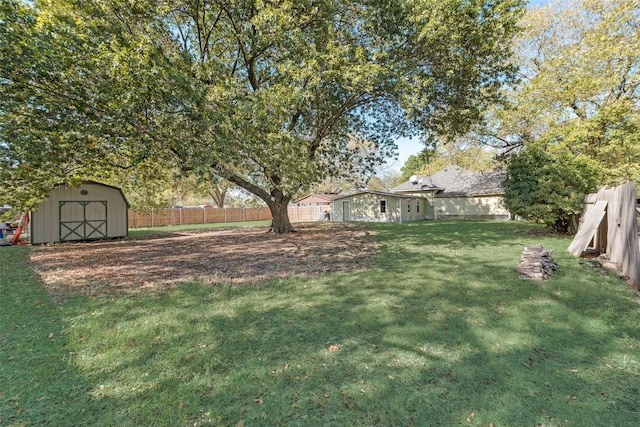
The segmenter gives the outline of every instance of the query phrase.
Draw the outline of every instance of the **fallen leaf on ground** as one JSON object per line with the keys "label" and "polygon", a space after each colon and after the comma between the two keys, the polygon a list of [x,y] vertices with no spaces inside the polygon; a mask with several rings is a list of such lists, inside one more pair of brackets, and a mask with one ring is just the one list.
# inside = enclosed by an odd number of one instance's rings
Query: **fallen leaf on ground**
{"label": "fallen leaf on ground", "polygon": [[[298,233],[281,236],[266,233],[263,226],[194,230],[173,233],[159,232],[126,238],[121,240],[86,243],[73,243],[35,248],[30,254],[30,264],[53,298],[60,302],[72,295],[82,295],[90,297],[169,291],[183,283],[198,280],[214,284],[228,281],[238,284],[254,284],[276,278],[293,277],[315,278],[330,272],[349,272],[363,269],[375,262],[379,246],[369,231],[356,224],[322,223],[315,222],[297,224]],[[282,250],[283,245],[296,247],[296,251]],[[337,242],[346,241],[354,244],[346,248]],[[303,283],[304,289],[313,289],[312,283]]]}
{"label": "fallen leaf on ground", "polygon": [[329,346],[328,350],[331,352],[335,352],[339,350],[339,347],[336,345],[333,345]]}

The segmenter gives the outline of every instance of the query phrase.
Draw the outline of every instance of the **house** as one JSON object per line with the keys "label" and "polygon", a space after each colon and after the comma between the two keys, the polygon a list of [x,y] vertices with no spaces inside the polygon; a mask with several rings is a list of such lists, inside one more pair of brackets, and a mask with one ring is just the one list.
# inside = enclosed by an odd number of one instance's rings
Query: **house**
{"label": "house", "polygon": [[406,195],[395,193],[372,191],[364,191],[353,194],[343,195],[333,200],[333,213],[332,217],[334,221],[363,221],[386,222],[404,222],[420,220],[425,218],[425,211],[427,202],[425,198],[419,195]]}
{"label": "house", "polygon": [[510,215],[502,203],[504,191],[502,185],[505,176],[505,172],[472,172],[454,165],[429,176],[412,176],[410,180],[395,187],[389,192],[364,191],[335,198],[333,202],[333,221],[366,221],[403,222],[427,219],[460,218],[509,219]]}
{"label": "house", "polygon": [[453,164],[429,176],[412,176],[410,180],[392,189],[396,193],[415,195],[422,195],[428,199],[431,204],[427,217],[431,219],[452,218],[505,219],[510,219],[510,214],[503,204],[504,189],[502,184],[507,175],[504,171],[472,172]]}
{"label": "house", "polygon": [[31,214],[31,226],[30,235],[32,244],[73,241],[94,240],[128,236],[128,211],[129,205],[122,191],[118,188],[91,181],[85,181],[80,186],[60,185],[55,186],[46,199],[38,204]]}
{"label": "house", "polygon": [[334,200],[342,195],[335,193],[322,193],[320,194],[309,194],[301,198],[294,201],[290,206],[290,217],[295,220],[304,220],[327,219],[331,219],[333,204],[333,200]]}
{"label": "house", "polygon": [[334,193],[323,193],[321,194],[309,194],[293,202],[297,206],[317,206],[324,207],[331,210],[333,200],[341,196],[340,194]]}

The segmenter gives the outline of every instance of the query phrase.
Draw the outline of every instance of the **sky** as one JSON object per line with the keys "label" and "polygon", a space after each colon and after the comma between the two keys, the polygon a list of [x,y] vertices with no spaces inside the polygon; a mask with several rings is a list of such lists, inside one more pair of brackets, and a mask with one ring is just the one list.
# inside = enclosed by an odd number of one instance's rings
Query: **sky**
{"label": "sky", "polygon": [[396,143],[398,146],[398,161],[389,160],[386,165],[391,169],[399,172],[401,167],[403,166],[409,156],[417,154],[424,148],[424,144],[420,142],[418,137],[415,137],[411,139],[404,138],[397,140]]}
{"label": "sky", "polygon": [[[396,141],[398,148],[398,160],[396,161],[391,160],[387,161],[386,165],[389,169],[399,171],[406,161],[409,156],[417,154],[424,148],[424,145],[420,143],[419,138],[415,138],[411,139],[400,139]],[[529,6],[538,6],[547,5],[554,0],[529,0]]]}

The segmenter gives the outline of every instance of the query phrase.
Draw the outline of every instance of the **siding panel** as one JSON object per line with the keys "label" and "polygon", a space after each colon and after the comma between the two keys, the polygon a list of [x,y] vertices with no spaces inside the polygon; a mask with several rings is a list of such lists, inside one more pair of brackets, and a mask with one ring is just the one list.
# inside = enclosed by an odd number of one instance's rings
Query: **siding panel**
{"label": "siding panel", "polygon": [[[31,216],[31,243],[36,244],[54,242],[59,242],[61,238],[60,231],[60,212],[63,210],[65,221],[71,221],[98,220],[104,217],[104,202],[106,202],[106,236],[110,238],[123,237],[128,234],[127,215],[127,203],[119,189],[97,183],[87,182],[78,187],[74,187],[66,185],[60,185],[54,188],[47,199],[37,205]],[[61,207],[60,202],[100,202],[102,203],[90,203],[85,206],[79,203],[64,203]]]}

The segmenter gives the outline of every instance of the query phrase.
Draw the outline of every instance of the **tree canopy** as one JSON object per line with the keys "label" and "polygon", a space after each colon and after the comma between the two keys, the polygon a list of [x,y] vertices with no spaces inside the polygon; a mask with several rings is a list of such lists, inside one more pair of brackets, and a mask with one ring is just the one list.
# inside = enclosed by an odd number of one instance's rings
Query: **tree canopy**
{"label": "tree canopy", "polygon": [[[517,84],[503,87],[506,101],[487,108],[484,121],[473,126],[469,138],[500,149],[510,172],[506,195],[507,203],[514,214],[544,222],[553,228],[565,231],[571,226],[569,219],[581,205],[584,195],[603,185],[618,185],[627,180],[640,180],[640,30],[640,3],[636,0],[572,0],[550,2],[544,6],[530,7],[521,20],[522,33],[516,39],[514,63],[519,67]],[[558,177],[551,180],[551,171]]]}
{"label": "tree canopy", "polygon": [[171,164],[202,177],[215,175],[247,190],[265,201],[272,211],[274,232],[293,231],[285,209],[295,193],[339,171],[364,175],[394,153],[396,137],[419,133],[426,135],[463,133],[480,118],[484,107],[497,98],[500,86],[513,77],[509,42],[516,31],[523,0],[462,1],[458,0],[375,1],[371,0],[240,0],[82,1],[68,0],[28,1],[2,0],[0,8],[0,96],[5,102],[0,108],[0,160],[6,166],[0,174],[0,183],[19,190],[8,202],[28,210],[56,183],[113,174],[113,170],[130,171],[130,176],[153,179],[153,174],[133,172]]}
{"label": "tree canopy", "polygon": [[583,196],[593,191],[596,184],[595,162],[585,156],[577,156],[563,147],[554,147],[550,149],[542,143],[532,143],[511,158],[507,170],[507,178],[504,183],[505,189],[505,206],[512,214],[538,222],[557,232],[577,231],[579,214],[583,211]]}
{"label": "tree canopy", "polygon": [[416,155],[409,156],[405,163],[401,168],[402,176],[406,181],[413,175],[431,175],[444,168],[451,165],[457,165],[465,169],[472,171],[487,171],[495,169],[495,163],[494,158],[497,152],[477,143],[473,143],[463,138],[439,143],[433,147],[428,147],[424,149]]}
{"label": "tree canopy", "polygon": [[598,183],[603,184],[619,184],[622,180],[640,180],[640,141],[638,136],[640,128],[640,6],[637,0],[571,0],[530,8],[522,20],[523,33],[518,38],[516,62],[519,66],[520,83],[508,89],[508,104],[492,109],[488,116],[488,126],[481,129],[479,135],[484,141],[508,150],[515,149],[542,139],[554,141],[576,155],[585,155],[600,165]]}

